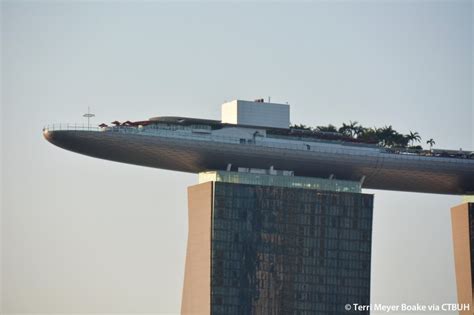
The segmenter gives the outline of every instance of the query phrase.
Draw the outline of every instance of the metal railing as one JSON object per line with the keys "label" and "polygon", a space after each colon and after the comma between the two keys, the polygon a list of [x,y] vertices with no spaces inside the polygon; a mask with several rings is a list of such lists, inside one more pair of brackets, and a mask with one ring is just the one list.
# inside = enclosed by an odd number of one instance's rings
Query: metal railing
{"label": "metal railing", "polygon": [[242,139],[239,137],[230,137],[205,133],[195,133],[190,130],[170,130],[159,128],[151,128],[148,126],[141,127],[133,126],[115,126],[101,127],[84,124],[53,124],[45,126],[43,130],[54,131],[59,131],[63,130],[72,131],[86,131],[115,132],[141,135],[158,136],[170,138],[176,138],[203,141],[210,141],[224,143],[246,145],[252,146],[256,145],[278,149],[286,149],[306,151],[312,151],[332,153],[348,153],[361,154],[365,151],[376,153],[380,152],[378,148],[371,148],[371,149],[347,146],[339,143],[325,143],[286,139],[286,141],[296,142],[298,143],[283,143],[276,141],[268,141],[266,138],[257,136],[249,139]]}
{"label": "metal railing", "polygon": [[[72,131],[118,132],[122,133],[153,136],[158,136],[170,138],[176,138],[203,141],[208,141],[232,144],[249,145],[255,145],[277,149],[286,149],[303,151],[346,154],[365,155],[372,155],[380,153],[384,153],[396,155],[402,155],[406,154],[406,150],[396,150],[388,148],[378,147],[351,146],[350,144],[326,141],[309,141],[285,139],[279,139],[299,143],[283,143],[275,141],[269,141],[266,139],[273,139],[277,140],[279,138],[270,137],[266,138],[257,136],[252,139],[242,139],[238,137],[229,137],[210,134],[212,133],[194,133],[191,129],[175,130],[170,130],[162,128],[155,128],[148,126],[113,126],[101,127],[93,125],[70,123],[60,123],[45,126],[42,130],[55,131],[67,130]],[[413,156],[434,157],[438,158],[440,156],[430,155],[425,152],[413,153],[404,156]],[[441,156],[445,158],[456,159],[462,159],[461,157],[451,156]]]}
{"label": "metal railing", "polygon": [[100,131],[104,130],[100,127],[93,125],[82,124],[72,123],[58,123],[56,124],[50,124],[43,127],[43,131],[47,130],[50,131],[60,131],[64,130],[79,131]]}

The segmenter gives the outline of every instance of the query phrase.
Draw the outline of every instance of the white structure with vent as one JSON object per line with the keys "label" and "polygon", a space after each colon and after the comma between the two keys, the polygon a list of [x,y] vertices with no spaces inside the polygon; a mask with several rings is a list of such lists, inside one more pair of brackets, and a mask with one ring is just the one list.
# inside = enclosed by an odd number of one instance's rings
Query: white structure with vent
{"label": "white structure with vent", "polygon": [[222,123],[241,125],[266,127],[279,128],[283,128],[288,129],[290,124],[290,113],[288,104],[266,103],[262,100],[253,102],[252,101],[235,100],[222,104],[221,119]]}

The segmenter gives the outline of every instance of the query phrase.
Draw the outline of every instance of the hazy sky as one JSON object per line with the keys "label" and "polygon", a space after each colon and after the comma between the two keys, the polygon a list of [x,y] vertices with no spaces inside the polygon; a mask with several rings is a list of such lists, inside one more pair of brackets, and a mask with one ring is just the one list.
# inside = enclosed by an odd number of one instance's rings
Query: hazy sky
{"label": "hazy sky", "polygon": [[[469,1],[421,1],[266,3],[214,3],[120,2],[2,1],[1,42],[2,226],[2,313],[51,313],[56,312],[91,313],[178,313],[180,308],[187,234],[186,187],[197,183],[196,175],[107,162],[64,151],[46,142],[40,133],[43,125],[56,122],[84,122],[82,115],[89,105],[97,116],[96,123],[118,120],[139,120],[161,115],[176,115],[220,119],[220,103],[236,98],[251,99],[271,96],[273,101],[291,103],[291,122],[316,125],[356,120],[368,126],[391,124],[401,132],[418,131],[424,139],[435,138],[437,147],[473,149],[473,3]],[[366,191],[375,194],[372,275],[372,302],[390,304],[456,302],[449,207],[460,203],[460,197],[375,191]]]}

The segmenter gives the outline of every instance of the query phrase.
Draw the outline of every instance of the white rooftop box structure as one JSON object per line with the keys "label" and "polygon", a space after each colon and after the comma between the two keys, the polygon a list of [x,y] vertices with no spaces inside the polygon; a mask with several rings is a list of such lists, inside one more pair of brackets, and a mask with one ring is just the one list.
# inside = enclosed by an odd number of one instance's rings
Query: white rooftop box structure
{"label": "white rooftop box structure", "polygon": [[222,123],[241,125],[260,126],[265,127],[282,128],[289,129],[290,120],[289,105],[287,104],[267,103],[263,102],[263,98],[255,101],[251,101],[235,100],[222,104],[221,115],[221,119]]}

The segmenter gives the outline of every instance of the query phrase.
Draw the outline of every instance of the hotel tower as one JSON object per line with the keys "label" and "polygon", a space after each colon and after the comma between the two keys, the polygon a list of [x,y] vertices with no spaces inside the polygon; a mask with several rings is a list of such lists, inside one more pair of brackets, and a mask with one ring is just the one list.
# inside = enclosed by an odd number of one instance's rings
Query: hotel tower
{"label": "hotel tower", "polygon": [[[370,290],[372,227],[374,196],[362,193],[362,188],[458,195],[474,195],[474,152],[445,150],[415,151],[386,148],[375,143],[356,139],[334,132],[313,131],[290,127],[290,113],[288,104],[266,103],[260,99],[253,102],[237,100],[223,104],[221,119],[215,120],[180,117],[156,117],[141,121],[114,122],[97,126],[57,125],[45,127],[42,134],[48,141],[64,149],[94,157],[124,163],[198,174],[199,183],[188,188],[189,228],[181,314],[347,314],[353,312],[345,308],[346,304],[370,304]],[[473,245],[474,207],[472,201],[468,201],[452,210],[453,241],[459,302],[473,305]]]}

